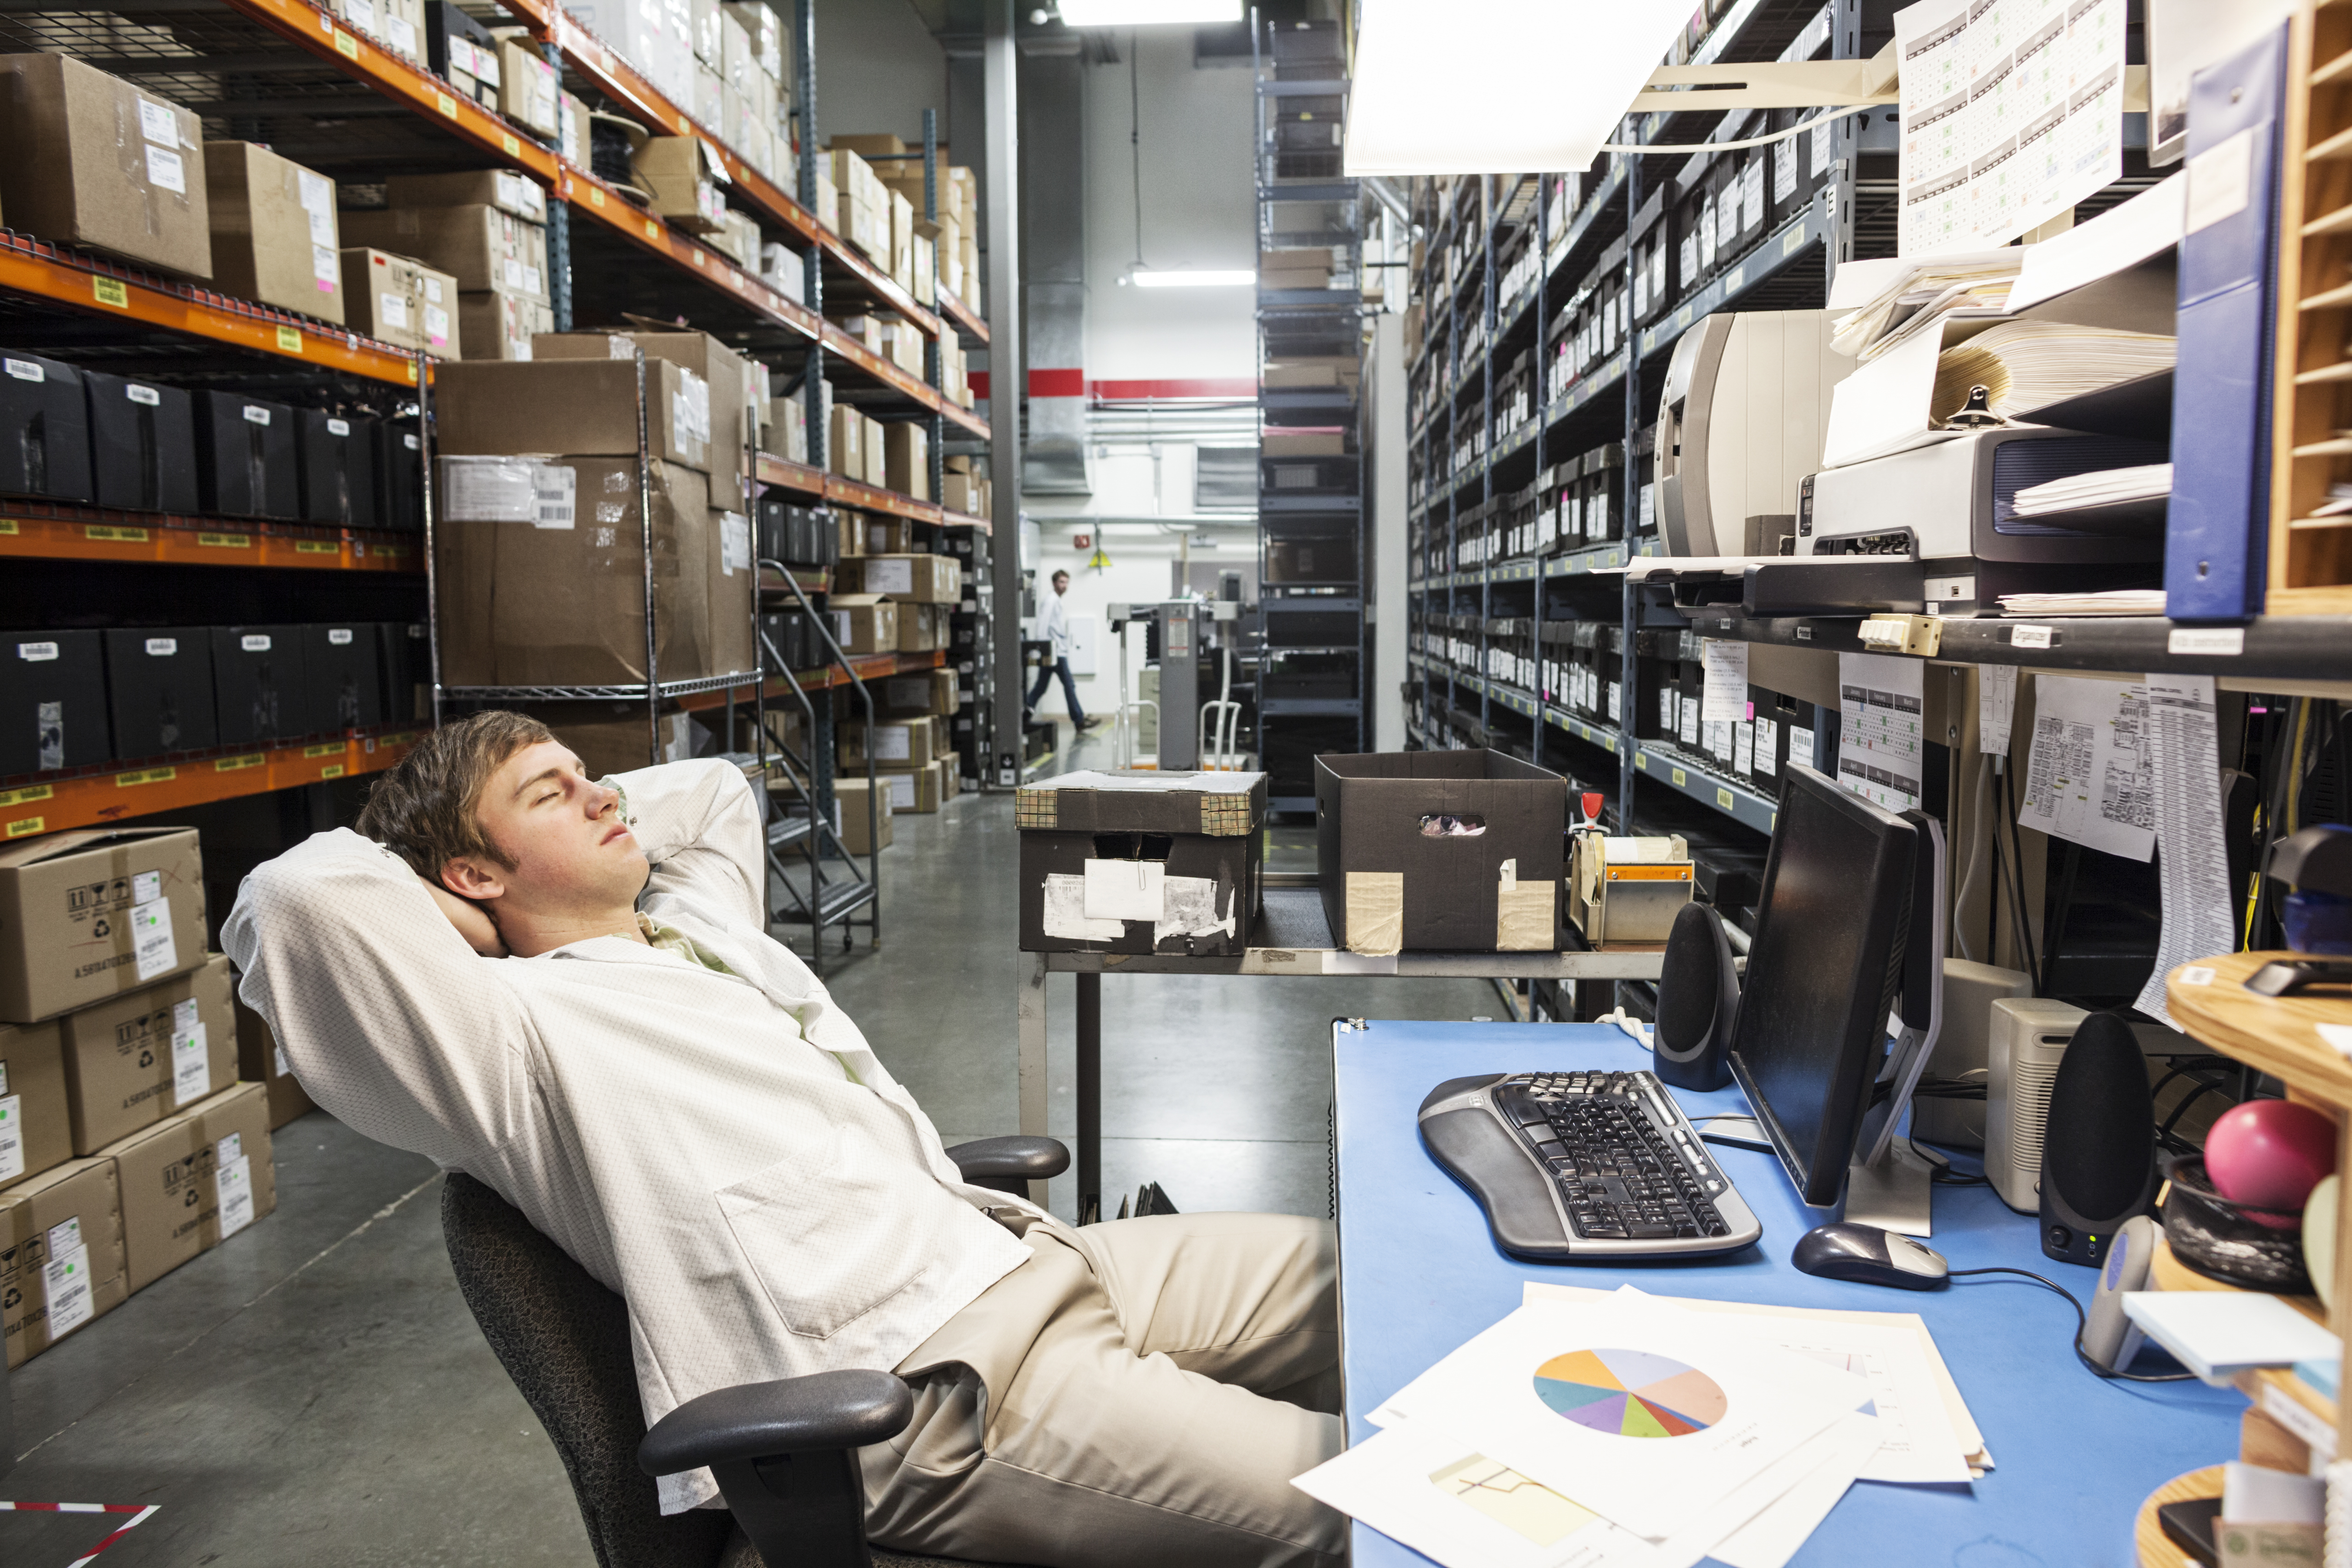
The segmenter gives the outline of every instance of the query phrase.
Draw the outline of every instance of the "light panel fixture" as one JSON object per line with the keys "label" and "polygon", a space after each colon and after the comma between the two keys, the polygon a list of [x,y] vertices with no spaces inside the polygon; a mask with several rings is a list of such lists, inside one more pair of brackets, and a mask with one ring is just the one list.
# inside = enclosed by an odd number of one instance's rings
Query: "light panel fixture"
{"label": "light panel fixture", "polygon": [[1162,24],[1215,24],[1243,21],[1243,0],[1062,0],[1057,8],[1062,22],[1069,27],[1115,27]]}
{"label": "light panel fixture", "polygon": [[1584,171],[1613,135],[1633,101],[1691,16],[1691,0],[1457,0],[1437,6],[1422,0],[1361,0],[1345,144],[1345,172],[1349,176]]}
{"label": "light panel fixture", "polygon": [[1131,280],[1139,288],[1154,288],[1247,287],[1255,283],[1257,275],[1252,270],[1175,270],[1138,268],[1131,274]]}

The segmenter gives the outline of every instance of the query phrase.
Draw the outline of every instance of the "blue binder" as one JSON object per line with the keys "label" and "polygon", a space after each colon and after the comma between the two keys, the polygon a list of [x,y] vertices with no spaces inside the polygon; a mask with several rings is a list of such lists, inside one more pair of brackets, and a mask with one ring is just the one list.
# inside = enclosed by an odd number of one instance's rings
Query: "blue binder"
{"label": "blue binder", "polygon": [[[2179,248],[2177,369],[2173,409],[2173,487],[2168,509],[2166,567],[2167,614],[2175,620],[2234,621],[2261,614],[2265,595],[2271,469],[2271,396],[2277,247],[2280,142],[2289,29],[2277,31],[2192,77],[2187,142],[2193,222],[2202,177],[2230,178],[2220,166],[2245,159],[2247,200],[2242,209],[2184,236]],[[2200,156],[2217,150],[2215,163],[2199,166]]]}

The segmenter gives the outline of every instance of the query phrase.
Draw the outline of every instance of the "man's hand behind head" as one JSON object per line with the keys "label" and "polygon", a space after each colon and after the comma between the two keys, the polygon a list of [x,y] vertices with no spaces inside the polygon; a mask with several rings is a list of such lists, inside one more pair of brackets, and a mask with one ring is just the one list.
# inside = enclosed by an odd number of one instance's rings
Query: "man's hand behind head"
{"label": "man's hand behind head", "polygon": [[452,893],[421,876],[419,881],[458,932],[477,952],[486,957],[501,958],[509,956],[509,950],[489,915],[478,906]]}

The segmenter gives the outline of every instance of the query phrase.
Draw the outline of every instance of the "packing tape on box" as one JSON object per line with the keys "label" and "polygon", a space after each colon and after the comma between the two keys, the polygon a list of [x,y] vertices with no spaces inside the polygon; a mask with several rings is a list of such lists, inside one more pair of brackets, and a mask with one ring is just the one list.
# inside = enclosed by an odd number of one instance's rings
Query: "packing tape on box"
{"label": "packing tape on box", "polygon": [[0,1511],[131,1514],[134,1516],[103,1539],[89,1552],[68,1564],[67,1568],[83,1568],[124,1535],[159,1511],[161,1505],[66,1503],[62,1502],[0,1501]]}
{"label": "packing tape on box", "polygon": [[1550,951],[1556,946],[1554,919],[1559,885],[1553,880],[1518,880],[1515,858],[1503,860],[1498,878],[1496,950],[1500,951]]}
{"label": "packing tape on box", "polygon": [[1347,872],[1346,876],[1345,913],[1348,950],[1356,954],[1393,955],[1402,950],[1402,913],[1403,880],[1402,873]]}

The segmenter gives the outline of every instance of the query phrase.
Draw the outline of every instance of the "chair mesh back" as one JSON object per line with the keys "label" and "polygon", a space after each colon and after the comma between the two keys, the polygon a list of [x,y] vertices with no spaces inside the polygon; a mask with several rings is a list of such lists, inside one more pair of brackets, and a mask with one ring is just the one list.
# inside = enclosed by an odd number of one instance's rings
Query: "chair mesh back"
{"label": "chair mesh back", "polygon": [[553,1441],[572,1484],[599,1568],[715,1568],[734,1524],[724,1510],[698,1510],[665,1518],[659,1511],[656,1482],[637,1467],[635,1452],[646,1431],[635,1383],[625,1306],[494,1192],[466,1174],[450,1173],[441,1202],[444,1236],[458,1286],[488,1342]]}

